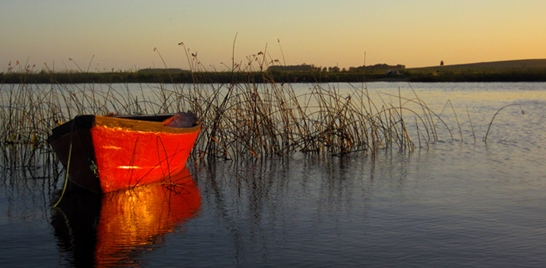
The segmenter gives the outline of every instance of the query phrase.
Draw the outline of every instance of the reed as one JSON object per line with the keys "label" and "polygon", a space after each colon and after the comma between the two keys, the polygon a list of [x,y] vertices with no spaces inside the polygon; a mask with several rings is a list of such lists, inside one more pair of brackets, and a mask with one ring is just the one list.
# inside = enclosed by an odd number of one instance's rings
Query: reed
{"label": "reed", "polygon": [[509,104],[502,107],[496,111],[491,120],[489,124],[485,135],[483,139],[484,143],[487,144],[488,135],[489,135],[491,128],[496,117],[500,112],[506,108],[513,106],[519,106],[522,115],[525,114],[525,113],[521,105],[522,104],[512,103],[514,104]]}
{"label": "reed", "polygon": [[[385,102],[374,103],[365,84],[352,85],[349,92],[342,92],[336,84],[319,82],[320,76],[311,84],[306,92],[297,92],[290,83],[277,83],[273,75],[265,71],[270,66],[281,62],[270,57],[267,49],[246,57],[246,62],[236,61],[234,54],[231,65],[232,83],[217,83],[209,70],[201,64],[196,52],[192,52],[181,43],[188,61],[193,84],[137,84],[141,90],[135,90],[135,84],[119,83],[89,84],[76,84],[56,83],[51,73],[51,83],[43,84],[28,83],[10,84],[0,83],[0,119],[3,123],[0,127],[0,137],[2,141],[3,163],[11,163],[14,148],[26,148],[23,155],[18,156],[19,165],[29,167],[37,163],[50,163],[55,161],[47,143],[48,134],[58,123],[67,121],[79,114],[157,114],[191,110],[199,117],[203,127],[194,149],[193,158],[195,162],[287,156],[296,152],[338,156],[356,152],[364,152],[373,156],[380,150],[391,149],[410,152],[416,148],[414,140],[417,136],[417,147],[437,141],[436,122],[442,122],[440,117],[434,113],[416,96],[412,99],[403,98],[399,92],[396,103]],[[415,117],[414,123],[408,125],[406,118]],[[246,77],[243,83],[240,77]]]}

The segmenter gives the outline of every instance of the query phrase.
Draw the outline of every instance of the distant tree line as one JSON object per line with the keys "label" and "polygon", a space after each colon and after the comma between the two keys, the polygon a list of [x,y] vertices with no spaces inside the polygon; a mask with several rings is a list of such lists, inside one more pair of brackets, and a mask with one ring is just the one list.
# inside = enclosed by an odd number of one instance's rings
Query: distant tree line
{"label": "distant tree line", "polygon": [[314,65],[310,64],[292,65],[287,65],[279,66],[281,65],[274,66],[270,66],[267,70],[271,72],[333,72],[347,72],[345,71],[354,72],[375,71],[379,71],[388,72],[394,70],[400,71],[405,69],[405,65],[398,64],[396,65],[389,65],[384,63],[382,64],[378,64],[367,66],[349,67],[349,69],[341,69],[337,66],[327,67],[318,67]]}
{"label": "distant tree line", "polygon": [[405,70],[405,65],[398,64],[396,65],[389,65],[384,63],[382,64],[378,64],[367,66],[351,67],[350,66],[349,71],[379,71],[377,70],[383,71],[387,71],[396,70],[400,71]]}
{"label": "distant tree line", "polygon": [[[136,72],[138,73],[143,74],[164,73],[168,73],[175,74],[179,73],[184,72],[184,70],[179,68],[144,68],[146,69],[141,69]],[[191,71],[187,71],[185,72],[189,72]]]}
{"label": "distant tree line", "polygon": [[313,66],[315,65],[306,64],[302,64],[300,65],[277,65],[268,67],[267,71],[274,72],[320,72],[322,68],[318,67]]}

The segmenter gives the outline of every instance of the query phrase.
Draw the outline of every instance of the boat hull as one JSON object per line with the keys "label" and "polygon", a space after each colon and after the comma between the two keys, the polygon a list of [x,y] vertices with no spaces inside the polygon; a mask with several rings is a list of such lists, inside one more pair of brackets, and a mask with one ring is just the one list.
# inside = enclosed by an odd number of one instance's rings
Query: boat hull
{"label": "boat hull", "polygon": [[68,171],[71,183],[82,188],[98,193],[111,192],[156,182],[178,173],[184,169],[187,160],[199,133],[200,125],[187,128],[165,127],[162,122],[172,115],[150,116],[116,117],[86,115],[80,116],[54,129],[49,142],[61,162]]}

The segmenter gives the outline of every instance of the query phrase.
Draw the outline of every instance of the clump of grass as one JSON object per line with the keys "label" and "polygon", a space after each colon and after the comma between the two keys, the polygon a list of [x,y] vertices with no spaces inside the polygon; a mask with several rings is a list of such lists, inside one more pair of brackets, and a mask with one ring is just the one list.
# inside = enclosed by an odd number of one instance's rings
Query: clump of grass
{"label": "clump of grass", "polygon": [[[418,132],[425,132],[424,139],[426,143],[436,140],[433,117],[437,117],[420,99],[406,100],[400,96],[398,105],[384,102],[379,105],[373,103],[365,85],[352,87],[350,93],[343,93],[333,84],[311,83],[308,92],[297,92],[291,84],[277,83],[269,73],[263,72],[269,65],[281,62],[268,56],[267,49],[246,57],[246,64],[233,61],[230,68],[233,74],[249,74],[246,83],[209,84],[201,82],[208,77],[201,77],[200,73],[207,73],[206,69],[201,65],[196,53],[192,53],[182,43],[192,72],[197,82],[191,85],[191,90],[175,89],[182,105],[190,108],[200,115],[204,126],[195,150],[200,160],[205,158],[236,159],[254,157],[283,156],[299,151],[306,153],[325,153],[331,155],[339,155],[363,151],[373,154],[382,149],[396,148],[403,151],[411,151],[415,149],[404,118],[404,114],[412,114],[417,116],[415,127]],[[402,101],[417,104],[422,110],[418,112],[402,106]],[[267,83],[259,83],[253,80],[257,72],[261,75],[260,81]]]}
{"label": "clump of grass", "polygon": [[[394,149],[409,152],[417,148],[410,133],[417,133],[418,147],[437,140],[435,123],[439,118],[416,95],[414,99],[407,99],[398,94],[398,103],[374,103],[365,84],[351,86],[350,92],[343,92],[334,84],[310,83],[307,92],[300,92],[294,89],[292,84],[276,82],[272,75],[264,70],[280,61],[270,57],[267,49],[246,57],[246,62],[236,60],[233,54],[230,68],[232,83],[216,83],[209,71],[200,62],[196,52],[192,52],[181,43],[189,63],[193,84],[138,84],[140,89],[135,91],[135,84],[110,83],[100,84],[77,84],[55,83],[53,77],[50,84],[0,84],[0,120],[5,123],[0,126],[4,163],[8,163],[11,154],[6,153],[17,145],[29,148],[28,155],[18,158],[23,166],[31,166],[36,157],[45,157],[43,161],[51,161],[52,157],[34,153],[38,149],[48,151],[47,137],[58,122],[65,122],[79,114],[157,114],[191,110],[199,117],[203,127],[194,149],[194,160],[198,162],[219,159],[235,160],[289,155],[295,152],[322,154],[337,156],[357,152],[365,152],[372,155],[383,149]],[[408,125],[405,119],[412,114],[416,121]],[[406,108],[407,104],[417,105],[417,109]],[[246,76],[245,82],[239,82]]]}

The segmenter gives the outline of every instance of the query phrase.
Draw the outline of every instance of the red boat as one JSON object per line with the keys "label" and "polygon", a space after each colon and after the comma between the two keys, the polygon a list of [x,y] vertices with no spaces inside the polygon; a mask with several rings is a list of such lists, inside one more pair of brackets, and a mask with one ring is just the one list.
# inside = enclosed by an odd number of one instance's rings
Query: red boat
{"label": "red boat", "polygon": [[107,116],[87,115],[77,116],[73,119],[53,129],[48,141],[69,174],[69,180],[72,184],[97,193],[111,192],[157,182],[165,179],[180,172],[185,168],[186,162],[197,138],[201,127],[192,112],[161,115]]}

